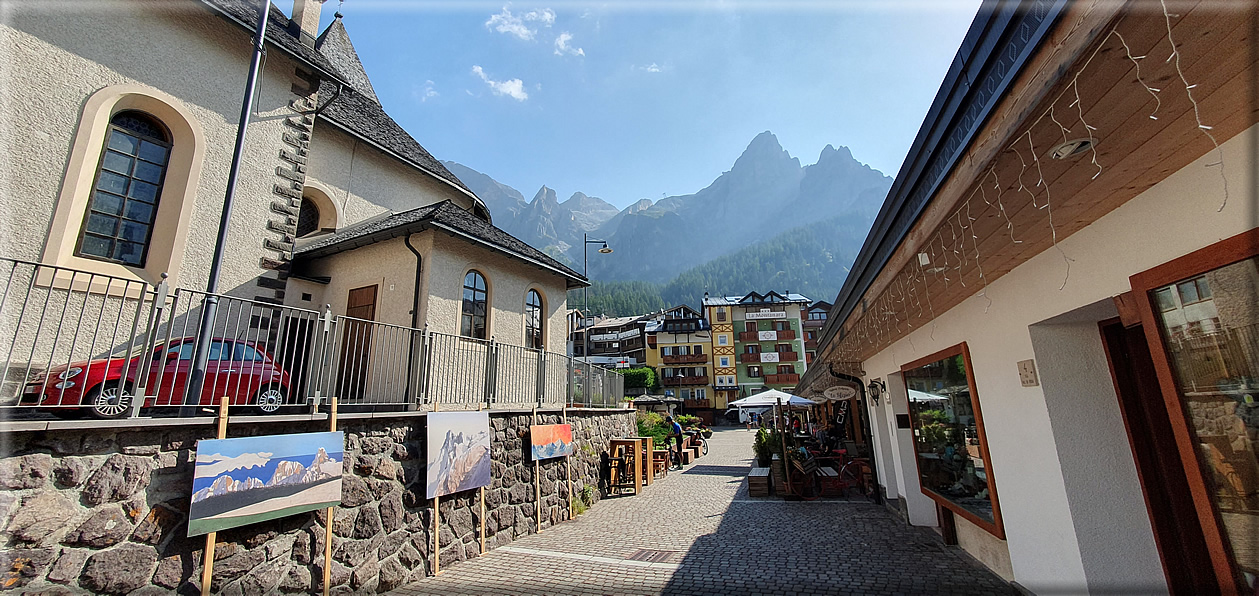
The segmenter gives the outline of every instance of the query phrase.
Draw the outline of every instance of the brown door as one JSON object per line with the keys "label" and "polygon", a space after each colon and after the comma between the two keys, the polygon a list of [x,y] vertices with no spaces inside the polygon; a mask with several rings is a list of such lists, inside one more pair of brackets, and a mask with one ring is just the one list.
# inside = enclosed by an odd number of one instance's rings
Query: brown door
{"label": "brown door", "polygon": [[372,326],[368,321],[374,321],[378,286],[374,285],[350,290],[347,302],[345,325],[342,334],[338,387],[340,401],[344,403],[360,402],[364,396],[364,390],[369,372]]}
{"label": "brown door", "polygon": [[1141,324],[1127,329],[1117,319],[1100,324],[1115,386],[1154,533],[1170,591],[1174,594],[1219,594],[1218,588],[1209,553],[1172,431],[1166,406],[1159,388],[1148,344]]}

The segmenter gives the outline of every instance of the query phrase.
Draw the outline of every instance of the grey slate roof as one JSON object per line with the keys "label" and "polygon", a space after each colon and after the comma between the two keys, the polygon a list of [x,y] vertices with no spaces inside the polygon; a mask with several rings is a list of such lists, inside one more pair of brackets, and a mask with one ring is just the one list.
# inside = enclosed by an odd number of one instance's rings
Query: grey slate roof
{"label": "grey slate roof", "polygon": [[[426,171],[458,188],[483,206],[483,202],[454,175],[389,116],[378,103],[350,87],[341,89],[341,94],[320,113],[319,118],[335,124],[361,139],[378,145],[413,166]],[[319,96],[325,102],[336,93],[336,84],[323,81]]]}
{"label": "grey slate roof", "polygon": [[429,229],[437,229],[527,261],[565,277],[570,288],[588,286],[587,279],[567,266],[449,201],[442,202],[362,222],[328,235],[299,241],[293,255],[299,260],[320,258],[390,239]]}
{"label": "grey slate roof", "polygon": [[316,42],[315,48],[333,64],[343,76],[345,80],[353,89],[370,98],[373,102],[380,103],[378,98],[344,26],[339,16],[320,34]]}
{"label": "grey slate roof", "polygon": [[[269,15],[265,39],[288,54],[321,72],[321,74],[339,81],[344,81],[344,77],[324,55],[302,43],[296,35],[297,27],[273,2]],[[251,33],[255,33],[260,13],[260,3],[255,0],[200,0],[205,4],[245,29]]]}

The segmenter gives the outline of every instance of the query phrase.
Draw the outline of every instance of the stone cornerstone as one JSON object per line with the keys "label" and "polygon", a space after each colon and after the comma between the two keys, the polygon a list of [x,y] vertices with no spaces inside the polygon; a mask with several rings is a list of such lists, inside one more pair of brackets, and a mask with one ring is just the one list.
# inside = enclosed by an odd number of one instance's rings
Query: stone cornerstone
{"label": "stone cornerstone", "polygon": [[[213,437],[212,425],[136,429],[91,429],[8,433],[0,468],[0,508],[5,543],[0,555],[0,587],[42,593],[198,593],[204,537],[185,537],[196,440]],[[332,521],[334,540],[331,569],[334,592],[385,592],[431,573],[432,501],[425,498],[425,417],[340,421],[346,440],[342,502]],[[325,513],[320,511],[218,532],[211,589],[222,594],[302,593],[322,591]],[[493,481],[486,491],[487,550],[537,531],[533,473],[526,434],[533,416],[519,412],[491,412]],[[637,434],[633,411],[569,410],[577,451],[571,459],[574,491],[588,485],[601,488],[601,462],[609,439]],[[440,500],[440,555],[442,567],[478,556],[481,515],[477,490],[447,496]],[[564,459],[541,463],[543,528],[570,518]],[[323,431],[322,421],[230,424],[228,437]],[[562,417],[554,411],[538,414],[538,424],[559,423]]]}

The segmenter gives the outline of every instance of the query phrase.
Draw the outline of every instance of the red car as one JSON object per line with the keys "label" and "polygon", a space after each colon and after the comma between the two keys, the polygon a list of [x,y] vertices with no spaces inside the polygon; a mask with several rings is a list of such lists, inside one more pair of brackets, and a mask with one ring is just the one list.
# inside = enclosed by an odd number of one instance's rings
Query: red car
{"label": "red car", "polygon": [[[53,367],[26,386],[19,404],[57,408],[54,413],[72,411],[66,406],[75,406],[96,418],[120,418],[128,416],[133,404],[133,394],[146,350],[142,348],[128,355],[119,355]],[[231,405],[251,405],[263,413],[275,413],[285,404],[290,385],[289,374],[277,366],[271,356],[250,341],[215,338],[211,342],[205,379],[199,403],[203,405],[217,404],[223,395],[228,395]],[[168,346],[158,346],[152,353],[144,406],[182,406],[196,338],[188,337],[171,341]]]}

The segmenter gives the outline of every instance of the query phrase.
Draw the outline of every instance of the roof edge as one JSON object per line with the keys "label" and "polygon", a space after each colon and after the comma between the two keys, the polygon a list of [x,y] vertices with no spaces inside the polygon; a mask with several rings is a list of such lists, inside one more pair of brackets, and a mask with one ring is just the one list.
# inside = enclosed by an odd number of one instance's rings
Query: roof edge
{"label": "roof edge", "polygon": [[490,217],[490,210],[483,200],[474,193],[448,180],[429,169],[413,161],[382,145],[369,137],[354,130],[350,127],[329,117],[326,113],[321,113],[316,117],[333,125],[341,130],[383,152],[391,157],[423,172],[438,181],[452,188],[473,200],[474,207],[480,207],[484,212],[486,221],[492,224]]}
{"label": "roof edge", "polygon": [[1070,4],[1069,0],[985,0],[967,33],[872,226],[834,303],[818,342],[820,347],[828,344],[859,305],[896,250],[901,246],[936,193],[971,146],[991,115],[1041,44],[1050,34]]}
{"label": "roof edge", "polygon": [[[317,64],[269,38],[269,35],[263,35],[264,43],[268,43],[290,57],[311,68],[332,81],[342,84],[346,84],[341,75]],[[214,12],[241,27],[248,32],[257,34],[257,23],[250,23],[245,21],[209,0],[197,0]],[[268,30],[274,21],[268,17]]]}

